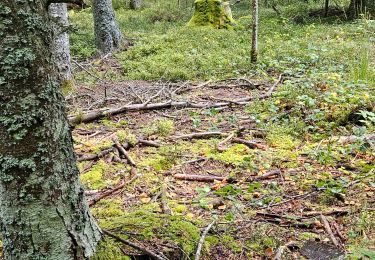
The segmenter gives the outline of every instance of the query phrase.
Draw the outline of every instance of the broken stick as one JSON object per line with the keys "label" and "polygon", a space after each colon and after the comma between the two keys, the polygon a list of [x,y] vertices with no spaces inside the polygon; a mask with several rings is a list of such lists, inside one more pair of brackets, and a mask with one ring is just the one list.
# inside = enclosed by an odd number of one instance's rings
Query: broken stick
{"label": "broken stick", "polygon": [[323,223],[322,223],[332,242],[336,247],[340,247],[340,243],[337,240],[332,231],[329,223],[325,216],[321,214],[320,217]]}
{"label": "broken stick", "polygon": [[200,258],[201,252],[205,239],[205,238],[207,234],[211,228],[215,223],[216,222],[215,220],[211,222],[205,229],[202,234],[198,244],[197,250],[195,256],[195,260],[199,260]]}
{"label": "broken stick", "polygon": [[168,260],[166,257],[162,256],[161,256],[146,248],[124,239],[107,230],[102,230],[104,234],[126,245],[136,249],[149,256],[154,259],[159,260]]}

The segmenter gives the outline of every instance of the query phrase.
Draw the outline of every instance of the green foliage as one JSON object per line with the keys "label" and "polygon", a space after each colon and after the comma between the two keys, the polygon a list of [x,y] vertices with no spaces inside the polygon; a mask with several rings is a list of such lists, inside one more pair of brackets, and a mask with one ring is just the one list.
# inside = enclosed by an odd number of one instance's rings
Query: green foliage
{"label": "green foliage", "polygon": [[164,137],[165,137],[173,133],[174,129],[174,123],[172,120],[166,119],[159,119],[155,120],[148,126],[144,128],[143,129],[143,133],[148,136],[154,135],[158,135]]}

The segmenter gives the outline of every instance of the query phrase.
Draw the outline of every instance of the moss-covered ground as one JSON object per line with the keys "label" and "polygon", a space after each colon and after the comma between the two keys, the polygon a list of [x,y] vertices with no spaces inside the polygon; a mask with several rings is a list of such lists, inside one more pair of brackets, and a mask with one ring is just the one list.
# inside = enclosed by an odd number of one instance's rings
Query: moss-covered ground
{"label": "moss-covered ground", "polygon": [[[259,64],[251,65],[249,61],[251,15],[249,4],[246,0],[232,6],[233,15],[240,26],[234,30],[216,30],[186,26],[192,14],[191,2],[145,1],[145,7],[136,11],[127,9],[122,1],[114,1],[118,20],[124,34],[132,44],[109,57],[98,58],[94,52],[91,10],[70,11],[70,20],[78,29],[71,34],[73,58],[87,70],[75,67],[76,86],[65,90],[69,114],[79,115],[88,111],[130,104],[164,102],[168,100],[210,104],[248,97],[260,96],[282,77],[271,97],[256,99],[244,105],[237,102],[218,108],[186,108],[128,112],[76,126],[73,132],[77,155],[96,154],[113,146],[112,138],[116,137],[126,148],[136,164],[136,174],[125,159],[115,160],[117,153],[110,153],[99,159],[79,162],[82,182],[90,199],[138,175],[136,179],[92,206],[92,212],[102,228],[156,252],[161,252],[170,259],[193,259],[202,230],[215,219],[215,224],[206,237],[202,254],[202,259],[272,259],[280,248],[284,248],[281,259],[304,259],[301,250],[305,242],[312,239],[324,243],[330,243],[330,237],[323,225],[321,215],[325,215],[348,259],[373,259],[375,254],[375,194],[374,141],[364,138],[374,133],[375,116],[374,21],[365,19],[348,22],[332,16],[325,18],[309,16],[307,6],[297,2],[291,5],[279,6],[280,17],[271,8],[261,7]],[[142,254],[106,236],[93,259],[128,259]],[[224,177],[224,181],[206,182],[187,181],[176,178],[177,174]],[[219,131],[227,135],[188,140],[175,138],[182,135],[208,131]],[[230,134],[236,137],[255,142],[257,147],[253,148],[231,141],[220,143]],[[138,143],[138,139],[153,141],[161,146],[153,147]],[[278,173],[266,178],[261,177],[275,171]],[[355,136],[354,140],[342,139],[348,136]]]}

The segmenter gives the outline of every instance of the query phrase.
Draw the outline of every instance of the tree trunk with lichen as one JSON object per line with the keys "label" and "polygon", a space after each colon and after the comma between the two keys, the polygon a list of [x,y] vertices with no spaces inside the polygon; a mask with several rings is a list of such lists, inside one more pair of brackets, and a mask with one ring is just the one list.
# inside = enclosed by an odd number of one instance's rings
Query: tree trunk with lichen
{"label": "tree trunk with lichen", "polygon": [[101,232],[90,213],[79,180],[79,174],[76,164],[68,122],[64,110],[64,100],[59,88],[57,70],[52,60],[51,48],[53,33],[46,0],[25,1],[3,0],[0,4],[0,81],[0,224],[5,259],[87,259],[93,254],[96,246],[101,237]]}
{"label": "tree trunk with lichen", "polygon": [[130,8],[133,9],[137,9],[141,8],[142,4],[141,0],[131,0],[130,3]]}
{"label": "tree trunk with lichen", "polygon": [[92,3],[94,23],[95,35],[95,41],[98,48],[102,54],[107,54],[112,52],[120,47],[122,39],[122,35],[116,20],[114,11],[111,0],[93,0]]}
{"label": "tree trunk with lichen", "polygon": [[67,28],[69,24],[68,20],[67,7],[67,3],[54,3],[49,6],[49,12],[53,25],[54,38],[53,42],[52,47],[53,58],[55,62],[59,72],[60,78],[62,85],[71,84],[73,78],[71,69],[70,54],[70,50],[69,37],[67,32]]}
{"label": "tree trunk with lichen", "polygon": [[259,10],[258,12],[259,5],[258,0],[253,0],[252,5],[253,11],[252,9],[252,14],[253,18],[251,19],[253,20],[252,25],[252,37],[251,56],[251,61],[252,63],[256,63],[258,58],[258,22],[259,18],[258,16]]}
{"label": "tree trunk with lichen", "polygon": [[194,3],[195,9],[194,13],[187,26],[197,27],[195,26],[206,26],[211,27],[217,29],[231,29],[236,26],[236,23],[232,16],[229,3],[227,2],[223,2],[220,0],[196,0]]}

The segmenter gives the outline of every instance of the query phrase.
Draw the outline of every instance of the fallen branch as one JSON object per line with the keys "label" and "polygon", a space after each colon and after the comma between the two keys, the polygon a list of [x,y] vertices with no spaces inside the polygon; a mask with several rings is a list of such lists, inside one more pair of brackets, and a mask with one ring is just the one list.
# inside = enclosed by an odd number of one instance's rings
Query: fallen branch
{"label": "fallen branch", "polygon": [[196,103],[188,101],[175,101],[169,100],[165,102],[157,103],[143,104],[130,104],[117,108],[108,109],[90,112],[82,115],[73,116],[69,116],[69,123],[74,126],[80,123],[86,123],[94,121],[101,118],[115,115],[127,112],[135,111],[148,110],[152,110],[172,108],[216,108],[224,107],[232,105],[247,105],[251,101],[255,100],[259,100],[268,98],[272,96],[275,88],[281,82],[282,78],[282,73],[278,79],[265,94],[238,99],[230,101],[214,103]]}
{"label": "fallen branch", "polygon": [[171,210],[168,205],[167,196],[167,186],[168,186],[166,182],[165,181],[162,185],[161,190],[161,194],[160,196],[163,215],[164,214],[170,215],[172,213]]}
{"label": "fallen branch", "polygon": [[231,141],[234,143],[246,145],[248,147],[252,149],[260,149],[265,150],[266,148],[266,146],[262,144],[256,142],[243,139],[237,138],[233,138]]}
{"label": "fallen branch", "polygon": [[104,234],[126,245],[136,249],[149,256],[154,259],[161,260],[168,260],[166,257],[162,256],[160,256],[152,251],[146,248],[124,239],[107,230],[102,230]]}
{"label": "fallen branch", "polygon": [[[130,180],[126,182],[123,179],[118,186],[112,189],[106,191],[101,194],[97,197],[96,197],[88,202],[89,206],[89,207],[93,206],[98,202],[104,198],[105,198],[111,195],[117,191],[122,189],[125,186],[131,183],[136,180],[139,176],[138,174],[135,174]],[[132,170],[133,172],[133,169]]]}
{"label": "fallen branch", "polygon": [[336,247],[340,247],[340,245],[333,233],[332,231],[329,223],[325,216],[321,214],[320,217],[322,221],[322,223],[326,231],[329,235],[332,242]]}
{"label": "fallen branch", "polygon": [[221,152],[222,152],[226,150],[225,144],[230,141],[232,141],[230,140],[234,137],[234,133],[232,133],[227,137],[223,140],[224,141],[219,142],[218,146],[218,150]]}
{"label": "fallen branch", "polygon": [[220,136],[224,136],[228,135],[219,131],[213,131],[211,132],[200,132],[194,133],[178,136],[173,137],[173,139],[178,140],[176,139],[188,140],[202,138],[207,138]]}
{"label": "fallen branch", "polygon": [[362,140],[367,142],[375,140],[375,134],[367,134],[369,135],[359,136],[352,135],[350,136],[345,136],[339,137],[338,142],[342,143],[343,144],[349,143],[353,143],[357,141]]}
{"label": "fallen branch", "polygon": [[303,199],[307,197],[311,196],[321,191],[322,191],[326,190],[322,188],[323,189],[320,189],[305,193],[306,194],[298,195],[294,196],[286,200],[282,201],[278,203],[270,204],[259,208],[259,209],[263,209],[272,207],[277,206],[288,203],[295,200],[299,199]]}
{"label": "fallen branch", "polygon": [[77,159],[78,162],[94,160],[101,158],[110,153],[113,151],[113,148],[109,148],[102,151],[97,154],[86,154],[79,157]]}
{"label": "fallen branch", "polygon": [[136,165],[134,161],[127,152],[124,148],[119,142],[116,138],[114,138],[112,139],[117,149],[119,150],[120,154],[121,154],[126,158],[128,162],[131,166],[135,167]]}
{"label": "fallen branch", "polygon": [[[227,177],[208,175],[203,175],[183,174],[176,174],[172,176],[176,179],[190,181],[208,182],[221,181],[227,180],[229,182],[233,183],[239,181],[231,177]],[[251,182],[259,180],[265,180],[275,176],[277,176],[281,174],[281,170],[275,170],[267,172],[266,173],[260,176],[251,177],[246,179],[245,182]]]}
{"label": "fallen branch", "polygon": [[161,146],[160,144],[152,141],[142,139],[138,139],[138,143],[141,144],[153,147],[157,147],[157,148]]}
{"label": "fallen branch", "polygon": [[201,252],[205,239],[206,236],[209,231],[215,223],[216,222],[215,220],[213,221],[206,227],[201,236],[198,244],[197,250],[195,256],[195,260],[199,260],[200,258]]}
{"label": "fallen branch", "polygon": [[221,181],[222,181],[228,178],[225,177],[208,175],[199,175],[181,174],[176,174],[172,176],[176,179],[190,181],[208,182]]}

